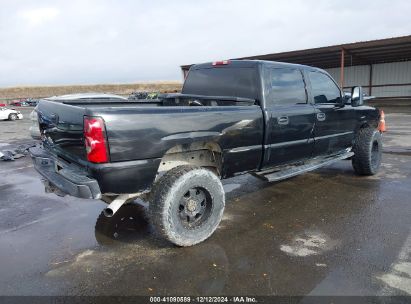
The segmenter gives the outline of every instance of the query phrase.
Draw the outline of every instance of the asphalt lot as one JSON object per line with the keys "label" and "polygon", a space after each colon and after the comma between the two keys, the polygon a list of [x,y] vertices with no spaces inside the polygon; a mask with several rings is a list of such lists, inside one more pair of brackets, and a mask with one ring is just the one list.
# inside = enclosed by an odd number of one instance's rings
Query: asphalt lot
{"label": "asphalt lot", "polygon": [[[23,115],[23,119],[16,121],[0,120],[0,144],[10,143],[17,140],[22,140],[24,141],[30,138],[28,131],[31,124],[30,118],[29,116],[34,108],[32,107],[13,107],[15,110],[20,111]],[[0,145],[0,149],[2,148]]]}
{"label": "asphalt lot", "polygon": [[[227,205],[223,221],[213,236],[204,243],[188,248],[176,248],[156,238],[146,218],[146,203],[140,202],[124,207],[117,216],[109,220],[98,218],[105,204],[99,201],[56,196],[44,193],[44,188],[28,157],[11,162],[0,162],[0,295],[217,295],[411,295],[411,109],[406,107],[385,108],[389,133],[384,136],[385,152],[380,173],[372,177],[359,177],[354,175],[350,161],[341,161],[325,168],[278,183],[267,183],[246,175],[224,181],[227,198]],[[28,141],[28,109],[23,112],[26,120],[13,122],[0,121],[0,151]]]}

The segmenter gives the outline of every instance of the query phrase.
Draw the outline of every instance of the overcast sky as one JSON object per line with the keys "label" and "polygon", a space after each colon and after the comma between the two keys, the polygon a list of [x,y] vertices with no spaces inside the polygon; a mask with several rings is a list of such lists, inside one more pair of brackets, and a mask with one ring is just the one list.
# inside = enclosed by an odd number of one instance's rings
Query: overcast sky
{"label": "overcast sky", "polygon": [[20,85],[54,84],[114,83],[161,80],[181,80],[180,65],[208,61],[345,43],[406,35],[411,34],[411,0],[371,1],[347,0],[342,1],[324,0],[307,1],[291,0],[279,1],[239,0],[177,1],[135,1],[85,0],[47,1],[0,0],[0,87]]}

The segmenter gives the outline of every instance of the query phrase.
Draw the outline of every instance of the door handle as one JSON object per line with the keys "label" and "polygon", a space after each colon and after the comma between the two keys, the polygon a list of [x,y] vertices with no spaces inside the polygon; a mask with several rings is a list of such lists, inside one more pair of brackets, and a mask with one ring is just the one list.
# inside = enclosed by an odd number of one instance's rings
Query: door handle
{"label": "door handle", "polygon": [[318,113],[317,114],[317,120],[320,121],[324,121],[326,118],[326,114],[322,112]]}
{"label": "door handle", "polygon": [[287,125],[289,123],[289,119],[288,116],[280,116],[282,117],[278,117],[277,120],[279,125]]}

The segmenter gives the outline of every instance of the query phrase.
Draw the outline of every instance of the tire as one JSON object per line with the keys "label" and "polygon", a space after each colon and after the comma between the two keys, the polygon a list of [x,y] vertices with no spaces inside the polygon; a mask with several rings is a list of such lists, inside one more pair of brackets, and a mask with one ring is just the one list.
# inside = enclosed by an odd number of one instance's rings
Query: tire
{"label": "tire", "polygon": [[370,128],[364,128],[360,129],[356,137],[355,143],[353,147],[354,156],[352,158],[352,165],[356,174],[361,175],[373,175],[377,173],[379,169],[381,163],[382,153],[382,140],[381,133],[377,130]]}
{"label": "tire", "polygon": [[207,239],[216,229],[221,221],[225,205],[225,193],[220,180],[215,174],[208,170],[200,167],[190,166],[177,166],[166,173],[155,183],[149,206],[150,219],[157,233],[164,238],[176,245],[181,246],[191,246],[199,243]]}
{"label": "tire", "polygon": [[8,119],[11,121],[13,121],[17,120],[18,116],[17,118],[17,115],[12,113],[13,114],[10,114]]}

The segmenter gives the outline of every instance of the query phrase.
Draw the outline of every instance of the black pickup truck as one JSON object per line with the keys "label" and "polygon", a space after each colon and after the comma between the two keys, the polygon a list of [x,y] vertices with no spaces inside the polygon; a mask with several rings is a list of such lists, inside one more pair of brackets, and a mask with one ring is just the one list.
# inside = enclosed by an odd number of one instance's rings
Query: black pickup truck
{"label": "black pickup truck", "polygon": [[244,60],[200,64],[192,66],[186,79],[181,94],[164,94],[153,100],[132,101],[103,99],[77,100],[40,100],[37,111],[42,140],[42,144],[30,150],[36,170],[44,177],[47,188],[61,195],[67,194],[81,198],[101,199],[110,205],[103,211],[109,218],[124,204],[142,196],[149,200],[149,212],[153,225],[160,235],[179,246],[190,246],[207,239],[219,225],[225,205],[225,194],[220,180],[242,173],[249,173],[268,181],[276,181],[297,175],[343,159],[352,159],[354,171],[361,175],[374,175],[379,168],[382,154],[381,127],[384,117],[378,109],[364,105],[361,87],[354,87],[350,97],[343,95],[339,87],[326,71],[313,67],[275,62]]}

